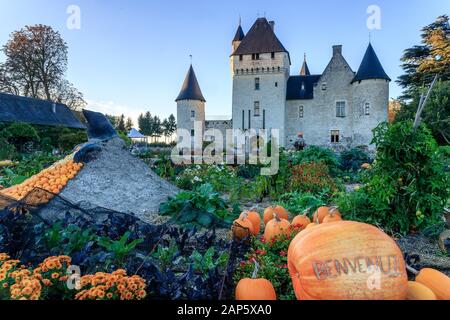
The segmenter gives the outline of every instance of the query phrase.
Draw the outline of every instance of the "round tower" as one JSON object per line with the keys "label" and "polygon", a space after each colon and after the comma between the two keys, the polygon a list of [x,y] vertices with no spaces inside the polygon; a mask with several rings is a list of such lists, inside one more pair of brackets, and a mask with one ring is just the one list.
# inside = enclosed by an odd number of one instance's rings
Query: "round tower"
{"label": "round tower", "polygon": [[361,64],[352,82],[353,90],[353,102],[354,110],[353,114],[354,118],[353,125],[353,141],[354,145],[369,145],[373,137],[372,131],[379,123],[388,121],[389,85],[391,80],[384,70],[370,42]]}
{"label": "round tower", "polygon": [[[177,104],[177,129],[184,129],[190,132],[191,136],[198,136],[203,137],[203,133],[205,129],[205,98],[204,98],[199,85],[192,65],[190,66],[180,92],[176,100]],[[197,132],[200,128],[201,132]],[[198,126],[199,122],[201,126]]]}

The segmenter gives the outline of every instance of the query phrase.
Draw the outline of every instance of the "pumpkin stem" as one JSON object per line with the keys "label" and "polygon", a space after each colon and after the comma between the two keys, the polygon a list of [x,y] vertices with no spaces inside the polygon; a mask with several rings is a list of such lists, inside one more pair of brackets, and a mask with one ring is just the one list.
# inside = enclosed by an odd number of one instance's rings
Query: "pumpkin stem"
{"label": "pumpkin stem", "polygon": [[243,221],[247,219],[248,217],[248,215],[249,211],[247,210],[243,212],[241,221]]}
{"label": "pumpkin stem", "polygon": [[302,213],[303,216],[308,216],[306,215],[310,212],[311,208],[310,206],[309,208],[305,209]]}
{"label": "pumpkin stem", "polygon": [[252,275],[252,279],[256,279],[257,277],[258,272],[260,267],[259,263],[255,260],[257,259],[253,259],[254,265],[255,265],[254,270]]}
{"label": "pumpkin stem", "polygon": [[335,211],[340,207],[336,206],[334,206],[330,208],[329,211],[329,215],[334,215],[334,211]]}
{"label": "pumpkin stem", "polygon": [[280,222],[281,220],[278,215],[277,213],[273,213],[274,220],[275,218],[277,222]]}
{"label": "pumpkin stem", "polygon": [[413,268],[408,265],[406,265],[406,269],[410,272],[415,275],[418,275],[419,274],[419,270],[418,272],[417,270]]}

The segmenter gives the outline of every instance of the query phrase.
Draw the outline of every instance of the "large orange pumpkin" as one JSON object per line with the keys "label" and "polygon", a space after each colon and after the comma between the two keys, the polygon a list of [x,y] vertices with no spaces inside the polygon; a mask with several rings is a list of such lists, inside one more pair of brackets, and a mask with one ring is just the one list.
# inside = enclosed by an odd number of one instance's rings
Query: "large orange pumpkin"
{"label": "large orange pumpkin", "polygon": [[[342,221],[323,224],[302,231],[293,239],[288,250],[288,266],[297,299],[304,300],[314,299],[321,300],[366,300],[385,299],[390,300],[405,299],[408,286],[405,264],[401,251],[391,238],[376,227],[366,224],[349,221]],[[380,273],[372,266],[377,266]]]}
{"label": "large orange pumpkin", "polygon": [[409,281],[408,284],[408,289],[407,293],[406,300],[436,300],[436,296],[431,289],[430,289],[424,285],[418,282]]}
{"label": "large orange pumpkin", "polygon": [[294,218],[291,223],[292,227],[297,228],[301,229],[299,230],[304,230],[311,222],[310,218],[305,214],[303,215],[299,215],[295,217]]}
{"label": "large orange pumpkin", "polygon": [[245,217],[249,220],[250,220],[253,226],[253,235],[257,236],[259,234],[261,227],[261,218],[258,212],[254,211],[247,211],[242,213],[241,212],[240,218],[247,216]]}
{"label": "large orange pumpkin", "polygon": [[265,228],[264,237],[266,241],[271,241],[277,237],[284,235],[289,236],[291,232],[291,226],[288,220],[282,219],[274,213],[274,219],[270,220],[267,224]]}
{"label": "large orange pumpkin", "polygon": [[271,206],[267,208],[266,208],[264,212],[264,222],[266,226],[268,222],[274,218],[274,214],[276,214],[279,218],[287,220],[289,220],[289,214],[287,210],[281,206]]}
{"label": "large orange pumpkin", "polygon": [[441,272],[430,268],[425,268],[420,271],[415,280],[420,283],[424,285],[433,291],[436,296],[438,300],[450,300],[450,278]]}
{"label": "large orange pumpkin", "polygon": [[254,233],[253,226],[252,222],[244,216],[237,219],[234,221],[231,229],[234,236],[237,240],[242,240],[247,238]]}

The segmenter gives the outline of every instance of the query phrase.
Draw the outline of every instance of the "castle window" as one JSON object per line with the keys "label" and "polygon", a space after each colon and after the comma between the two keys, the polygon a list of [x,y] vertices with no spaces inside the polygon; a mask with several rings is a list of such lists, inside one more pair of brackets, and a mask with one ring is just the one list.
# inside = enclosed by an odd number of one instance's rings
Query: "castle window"
{"label": "castle window", "polygon": [[252,60],[259,60],[260,58],[259,57],[259,53],[255,53],[257,54],[252,54]]}
{"label": "castle window", "polygon": [[365,105],[364,109],[365,115],[370,115],[370,103],[366,102],[368,103],[365,103]]}
{"label": "castle window", "polygon": [[340,139],[339,131],[340,130],[331,130],[331,143],[339,143],[339,137]]}
{"label": "castle window", "polygon": [[301,87],[301,91],[304,91],[305,90],[305,86],[304,82],[302,82]]}
{"label": "castle window", "polygon": [[195,111],[193,110],[191,110],[191,119],[194,119],[195,117]]}
{"label": "castle window", "polygon": [[259,117],[260,115],[260,103],[259,101],[255,101],[254,104],[254,115],[255,117]]}
{"label": "castle window", "polygon": [[243,55],[239,55],[239,61],[243,61]]}
{"label": "castle window", "polygon": [[328,89],[327,88],[327,84],[326,83],[322,83],[321,89],[324,90]]}
{"label": "castle window", "polygon": [[255,90],[260,90],[260,78],[255,78]]}
{"label": "castle window", "polygon": [[193,129],[191,129],[191,135],[193,138],[195,134],[195,130]]}
{"label": "castle window", "polygon": [[304,106],[299,106],[299,118],[303,118],[304,116]]}
{"label": "castle window", "polygon": [[345,101],[337,101],[336,104],[336,117],[345,117]]}
{"label": "castle window", "polygon": [[275,87],[278,87],[278,82],[275,82]]}
{"label": "castle window", "polygon": [[275,52],[272,52],[271,55],[271,59],[275,59]]}
{"label": "castle window", "polygon": [[278,73],[280,71],[280,67],[278,67]]}

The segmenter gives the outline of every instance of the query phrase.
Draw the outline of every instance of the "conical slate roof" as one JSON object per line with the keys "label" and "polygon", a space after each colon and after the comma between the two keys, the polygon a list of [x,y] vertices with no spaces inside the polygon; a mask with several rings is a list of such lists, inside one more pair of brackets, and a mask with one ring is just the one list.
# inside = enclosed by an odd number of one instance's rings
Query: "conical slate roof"
{"label": "conical slate roof", "polygon": [[180,92],[176,100],[174,101],[187,100],[198,100],[204,102],[206,102],[205,98],[204,98],[199,85],[194,71],[192,65],[191,65],[189,69],[183,84]]}
{"label": "conical slate roof", "polygon": [[240,55],[258,53],[283,52],[288,52],[284,47],[275,34],[272,27],[269,23],[266,18],[258,18],[246,35],[239,46],[233,54],[234,55]]}
{"label": "conical slate roof", "polygon": [[385,72],[370,42],[361,64],[359,68],[355,77],[352,82],[370,79],[385,79],[391,81],[389,77]]}
{"label": "conical slate roof", "polygon": [[304,60],[300,73],[300,75],[305,76],[309,76],[310,74],[310,73],[306,60],[306,54]]}
{"label": "conical slate roof", "polygon": [[239,25],[235,35],[233,39],[233,42],[238,41],[242,41],[244,39],[245,35],[241,26],[242,25]]}

